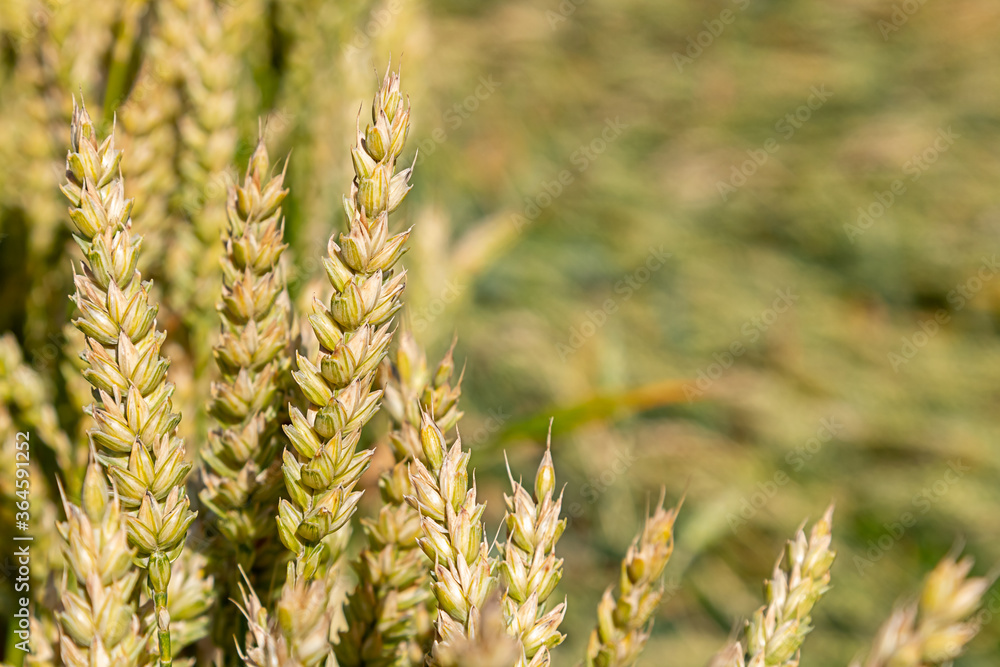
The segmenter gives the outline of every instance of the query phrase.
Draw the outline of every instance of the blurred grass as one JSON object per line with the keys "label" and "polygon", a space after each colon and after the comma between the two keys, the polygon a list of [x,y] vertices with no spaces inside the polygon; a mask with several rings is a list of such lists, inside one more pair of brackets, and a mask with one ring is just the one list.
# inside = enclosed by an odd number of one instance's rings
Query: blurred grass
{"label": "blurred grass", "polygon": [[[985,1],[928,2],[885,40],[879,29],[899,3],[869,0],[826,2],[751,0],[741,12],[736,3],[663,0],[476,2],[403,3],[363,57],[344,58],[341,43],[325,45],[343,72],[318,77],[324,85],[349,83],[308,106],[292,83],[275,83],[280,61],[259,76],[261,113],[278,110],[294,120],[282,139],[291,153],[289,231],[303,267],[339,219],[335,201],[347,180],[349,131],[371,70],[402,49],[420,158],[405,216],[415,223],[407,321],[437,354],[458,334],[457,359],[466,359],[463,433],[476,434],[473,462],[495,526],[506,476],[495,444],[508,450],[514,470],[533,470],[550,414],[556,416],[556,472],[566,484],[565,507],[578,506],[562,545],[570,607],[557,664],[575,664],[593,622],[593,608],[657,488],[665,484],[672,499],[687,491],[668,597],[641,665],[702,665],[736,624],[759,605],[761,580],[794,527],[836,500],[834,589],[818,607],[803,659],[818,667],[842,665],[866,645],[896,598],[916,591],[922,577],[956,540],[964,539],[983,572],[1000,560],[1000,449],[997,444],[1000,279],[986,281],[960,310],[948,296],[996,252],[1000,230],[999,6]],[[2,325],[16,332],[28,352],[41,350],[69,310],[60,302],[47,329],[27,327],[29,282],[68,282],[18,260],[29,240],[23,212],[3,201]],[[696,378],[737,341],[746,349],[696,403],[670,394],[645,411],[619,410],[613,397]],[[853,243],[844,229],[898,178],[908,189]],[[952,318],[896,373],[888,358],[941,308]],[[781,147],[724,202],[717,185],[772,137]],[[680,72],[674,57],[727,7],[736,19]],[[833,95],[787,140],[775,125],[807,101],[813,86],[825,86]],[[932,143],[941,128],[951,128],[960,137],[914,182],[903,168]],[[856,563],[905,511],[917,519],[862,575]],[[979,667],[995,662],[1000,627],[994,620],[958,664]],[[558,350],[608,298],[618,307],[565,361]],[[652,245],[672,256],[626,299],[616,285],[643,265]],[[514,219],[566,170],[573,180],[519,231]],[[924,508],[917,495],[939,481],[956,458],[970,470]],[[789,479],[735,530],[729,523],[781,470]],[[590,161],[579,153],[616,117],[629,126]],[[345,17],[339,39],[347,39],[386,5],[359,5]],[[756,324],[784,287],[800,299],[762,331]],[[827,417],[844,426],[806,461],[803,450]],[[319,132],[307,113],[326,104],[328,143],[296,153]],[[304,163],[333,165],[312,187],[321,205],[306,200]],[[485,79],[500,85],[465,114],[455,112]],[[313,287],[304,279],[295,288],[304,303]],[[624,451],[633,460],[622,473],[613,472]],[[576,8],[553,26],[551,20],[566,6]],[[256,126],[253,116],[241,119],[246,135]]]}

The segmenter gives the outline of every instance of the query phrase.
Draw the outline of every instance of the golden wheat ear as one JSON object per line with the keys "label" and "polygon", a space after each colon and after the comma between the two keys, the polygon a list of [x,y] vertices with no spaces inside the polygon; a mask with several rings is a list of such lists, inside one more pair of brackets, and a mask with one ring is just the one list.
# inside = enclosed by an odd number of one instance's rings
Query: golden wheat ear
{"label": "golden wheat ear", "polygon": [[551,425],[546,449],[535,476],[533,494],[513,478],[508,463],[508,472],[513,494],[504,497],[507,509],[505,517],[507,539],[499,566],[504,586],[503,607],[509,631],[516,639],[521,653],[516,667],[542,667],[550,664],[549,651],[566,639],[558,630],[568,607],[564,601],[550,607],[546,604],[562,576],[562,560],[555,557],[555,546],[567,526],[567,520],[560,518],[562,495],[554,497],[555,471],[551,455]]}

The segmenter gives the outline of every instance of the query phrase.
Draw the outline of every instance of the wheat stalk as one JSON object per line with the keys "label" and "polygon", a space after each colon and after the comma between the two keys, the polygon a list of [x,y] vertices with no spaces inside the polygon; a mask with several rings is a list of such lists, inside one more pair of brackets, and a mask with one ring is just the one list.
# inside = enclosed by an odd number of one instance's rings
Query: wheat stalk
{"label": "wheat stalk", "polygon": [[772,579],[766,582],[765,591],[767,604],[759,609],[748,623],[744,636],[745,646],[738,641],[723,649],[712,662],[713,667],[762,667],[766,666],[798,667],[800,648],[806,636],[812,629],[810,615],[813,606],[829,590],[830,572],[836,553],[830,549],[833,508],[832,504],[821,519],[813,526],[808,541],[802,528],[798,530],[794,539],[788,542],[786,552],[776,562]]}
{"label": "wheat stalk", "polygon": [[294,377],[312,407],[305,415],[296,407],[290,408],[290,424],[283,427],[293,447],[285,450],[283,471],[290,500],[280,500],[278,529],[282,542],[296,555],[296,576],[310,579],[317,575],[330,550],[325,540],[349,522],[362,492],[353,490],[371,458],[372,450],[357,451],[361,429],[378,409],[381,392],[373,389],[374,373],[384,358],[391,338],[390,319],[399,307],[406,272],[393,275],[393,267],[403,250],[409,231],[388,235],[388,214],[398,206],[409,189],[410,168],[395,173],[396,162],[408,133],[409,111],[399,90],[399,75],[388,70],[372,106],[373,125],[358,131],[358,145],[351,150],[356,174],[349,197],[344,200],[350,230],[340,235],[338,244],[331,236],[324,264],[334,292],[328,307],[314,298],[314,313],[308,318],[322,349],[313,362],[298,354]]}
{"label": "wheat stalk", "polygon": [[136,268],[142,238],[131,234],[131,201],[126,199],[120,169],[121,153],[115,149],[113,132],[102,143],[84,106],[74,107],[64,193],[70,201],[70,217],[76,228],[75,236],[85,255],[75,279],[76,292],[73,298],[82,315],[73,322],[86,336],[84,375],[101,400],[90,409],[96,425],[89,433],[109,477],[114,481],[124,507],[130,542],[138,549],[137,562],[147,570],[155,604],[161,663],[170,665],[171,659],[167,591],[170,579],[170,565],[183,548],[187,528],[194,519],[183,484],[192,464],[184,460],[184,446],[173,434],[181,416],[171,413],[172,385],[165,380],[169,362],[159,354],[165,335],[155,330],[156,309]]}
{"label": "wheat stalk", "polygon": [[612,587],[608,587],[598,607],[598,622],[590,637],[586,657],[587,667],[624,667],[635,662],[648,640],[650,621],[663,596],[661,576],[673,551],[674,537],[674,524],[679,508],[663,510],[662,499],[652,515],[648,516],[642,531],[634,540],[621,564],[618,597],[612,595]]}

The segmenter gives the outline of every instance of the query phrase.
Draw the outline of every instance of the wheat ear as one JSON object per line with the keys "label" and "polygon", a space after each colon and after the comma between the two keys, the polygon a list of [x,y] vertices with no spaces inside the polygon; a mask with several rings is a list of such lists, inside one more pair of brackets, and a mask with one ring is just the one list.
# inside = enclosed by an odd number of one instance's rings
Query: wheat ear
{"label": "wheat ear", "polygon": [[621,564],[618,598],[612,594],[612,587],[608,588],[598,606],[598,622],[590,637],[585,664],[589,667],[625,667],[634,663],[648,641],[651,619],[663,596],[662,574],[673,551],[674,539],[674,524],[679,507],[664,511],[661,500],[655,511],[647,518],[642,531],[634,540]]}
{"label": "wheat ear", "polygon": [[993,583],[994,577],[968,577],[975,561],[969,556],[958,560],[950,554],[941,560],[928,577],[919,601],[897,606],[882,627],[866,660],[852,662],[853,667],[929,667],[949,662],[959,656],[968,642],[979,632],[980,624],[971,618],[981,604],[983,596]]}
{"label": "wheat ear", "polygon": [[426,603],[430,597],[427,560],[416,542],[421,532],[419,513],[404,500],[413,493],[407,470],[409,461],[423,457],[420,441],[421,414],[426,412],[443,434],[451,431],[462,415],[458,406],[462,380],[452,384],[454,362],[451,349],[432,373],[428,369],[426,356],[410,332],[403,332],[393,364],[383,363],[383,402],[394,426],[388,436],[396,463],[381,475],[379,482],[382,504],[376,521],[362,519],[368,543],[355,562],[359,583],[349,596],[346,611],[347,628],[342,632],[336,651],[339,664],[343,667],[366,665],[420,665],[433,633]]}
{"label": "wheat ear", "polygon": [[418,539],[419,546],[434,563],[432,590],[437,601],[436,637],[429,660],[433,664],[443,664],[442,656],[459,644],[477,636],[480,623],[480,611],[495,585],[494,570],[496,565],[485,537],[482,516],[486,505],[478,503],[474,478],[470,489],[468,466],[470,453],[462,450],[460,438],[449,447],[442,433],[430,417],[425,414],[420,432],[423,457],[412,462],[409,469],[413,494],[405,498],[420,514],[422,537]]}
{"label": "wheat ear", "polygon": [[238,648],[239,654],[246,664],[252,667],[316,667],[321,664],[332,667],[337,665],[330,643],[331,630],[335,609],[331,602],[333,583],[336,578],[336,568],[331,568],[325,575],[308,581],[300,577],[296,579],[294,563],[289,563],[287,576],[280,598],[277,602],[275,617],[271,617],[249,584],[241,586],[241,610],[249,625],[245,648]]}
{"label": "wheat ear", "polygon": [[829,590],[830,572],[836,553],[830,549],[833,508],[832,504],[812,528],[808,541],[802,528],[798,530],[794,539],[788,542],[786,551],[776,562],[771,580],[765,583],[766,605],[757,610],[745,629],[744,643],[736,642],[723,649],[712,662],[713,667],[771,667],[798,667],[799,652],[807,634],[812,630],[810,614],[815,604]]}
{"label": "wheat ear", "polygon": [[483,607],[476,635],[472,637],[460,637],[446,646],[439,646],[436,656],[439,667],[510,667],[518,663],[519,657],[523,652],[518,643],[508,632],[499,596],[495,592],[487,600]]}
{"label": "wheat ear", "polygon": [[274,522],[282,481],[278,452],[283,448],[280,426],[286,416],[284,407],[288,399],[291,337],[290,306],[280,260],[285,249],[281,203],[289,191],[283,187],[284,170],[269,178],[272,166],[262,140],[250,159],[243,185],[231,187],[228,205],[228,229],[224,242],[222,299],[218,306],[222,323],[221,335],[214,354],[221,373],[221,381],[213,384],[213,400],[210,411],[220,425],[210,432],[208,444],[202,451],[204,488],[198,496],[211,513],[211,524],[219,534],[212,544],[220,562],[219,572],[227,571],[221,598],[237,596],[239,580],[233,561],[252,577],[255,567],[263,580],[269,581],[282,552]]}
{"label": "wheat ear", "polygon": [[165,380],[169,362],[159,354],[165,335],[155,329],[156,306],[149,303],[148,283],[143,283],[136,267],[142,238],[131,233],[131,201],[126,199],[120,169],[121,153],[115,149],[113,132],[101,143],[85,107],[74,105],[70,148],[66,164],[67,182],[61,187],[71,204],[69,212],[84,259],[75,278],[76,291],[73,299],[82,315],[73,322],[86,336],[84,375],[94,388],[100,400],[90,409],[97,426],[88,433],[109,476],[114,482],[123,505],[130,543],[137,547],[137,562],[148,571],[156,613],[161,664],[171,664],[171,654],[167,600],[171,564],[183,548],[187,528],[195,518],[183,485],[192,464],[184,460],[184,445],[174,434],[181,415],[171,413],[172,384]]}
{"label": "wheat ear", "polygon": [[565,601],[548,610],[546,603],[562,576],[562,560],[555,557],[555,545],[565,529],[567,521],[560,518],[562,495],[554,499],[555,478],[550,439],[534,480],[534,497],[513,478],[507,465],[513,494],[505,496],[507,539],[500,567],[505,587],[503,606],[509,630],[518,641],[520,652],[517,667],[547,667],[551,662],[549,651],[565,639],[558,629],[566,613]]}
{"label": "wheat ear", "polygon": [[278,524],[280,539],[296,555],[296,576],[313,579],[330,552],[325,540],[349,522],[362,492],[353,490],[371,458],[372,450],[357,451],[361,429],[378,410],[381,392],[372,388],[376,371],[385,356],[391,339],[390,320],[401,304],[399,298],[404,286],[405,272],[394,274],[393,267],[403,251],[409,231],[388,235],[388,216],[408,193],[411,168],[394,173],[409,127],[409,109],[400,92],[398,75],[388,70],[372,104],[372,124],[359,133],[352,154],[356,174],[349,197],[344,198],[350,231],[339,236],[339,244],[331,236],[324,264],[334,291],[328,307],[314,298],[314,313],[308,318],[322,349],[313,361],[297,354],[297,370],[293,375],[312,407],[304,415],[298,408],[290,407],[290,423],[283,428],[293,446],[283,454],[285,483],[291,500],[280,500]]}
{"label": "wheat ear", "polygon": [[133,666],[141,664],[141,653],[146,643],[140,629],[140,623],[132,601],[140,573],[131,563],[136,551],[129,546],[118,494],[111,495],[104,475],[93,455],[85,475],[80,507],[62,499],[67,520],[57,526],[67,567],[75,577],[75,587],[69,587],[65,575],[59,585],[63,610],[56,614],[60,628],[60,655],[63,663],[70,667],[90,667],[94,665],[114,665]]}

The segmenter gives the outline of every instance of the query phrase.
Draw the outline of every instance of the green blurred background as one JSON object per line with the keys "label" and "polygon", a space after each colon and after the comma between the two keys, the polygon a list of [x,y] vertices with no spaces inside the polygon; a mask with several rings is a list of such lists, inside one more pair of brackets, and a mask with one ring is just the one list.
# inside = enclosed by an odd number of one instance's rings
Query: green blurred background
{"label": "green blurred background", "polygon": [[[262,118],[273,157],[290,152],[288,221],[293,295],[304,311],[321,278],[317,260],[328,235],[344,222],[338,200],[348,185],[355,116],[390,57],[403,60],[403,85],[413,105],[410,151],[420,148],[413,189],[399,216],[413,230],[405,320],[436,361],[458,333],[457,360],[465,365],[463,427],[493,527],[501,517],[505,449],[514,471],[530,475],[542,450],[549,416],[555,416],[553,450],[572,524],[561,543],[569,608],[558,665],[574,665],[584,646],[598,598],[661,485],[670,503],[686,493],[668,591],[642,665],[701,666],[761,601],[760,587],[785,539],[836,501],[834,588],[818,606],[803,660],[818,667],[843,665],[865,648],[896,599],[916,592],[926,571],[954,545],[962,543],[984,573],[1000,560],[1000,448],[997,444],[1000,288],[997,240],[1000,230],[1000,5],[982,0],[722,0],[577,0],[323,3],[312,0],[235,0],[218,6],[227,67],[207,70],[234,99],[234,165],[244,166]],[[12,332],[50,413],[15,391],[3,396],[9,420],[81,442],[83,396],[74,372],[75,340],[69,328],[72,244],[58,190],[74,92],[108,120],[117,106],[156,106],[171,77],[143,79],[162,1],[106,0],[81,13],[79,0],[0,0],[0,329]],[[174,344],[172,375],[192,405],[185,413],[191,450],[206,429],[198,398],[213,371],[205,353],[213,325],[192,321],[188,301],[167,299],[159,317]],[[153,243],[196,218],[163,183],[173,214],[136,214],[136,228]],[[149,270],[193,293],[215,294],[214,278],[173,257]],[[996,663],[1000,621],[991,622],[958,663],[972,667]],[[186,100],[182,97],[165,126],[182,144]],[[185,164],[172,153],[161,156],[170,171]]]}

